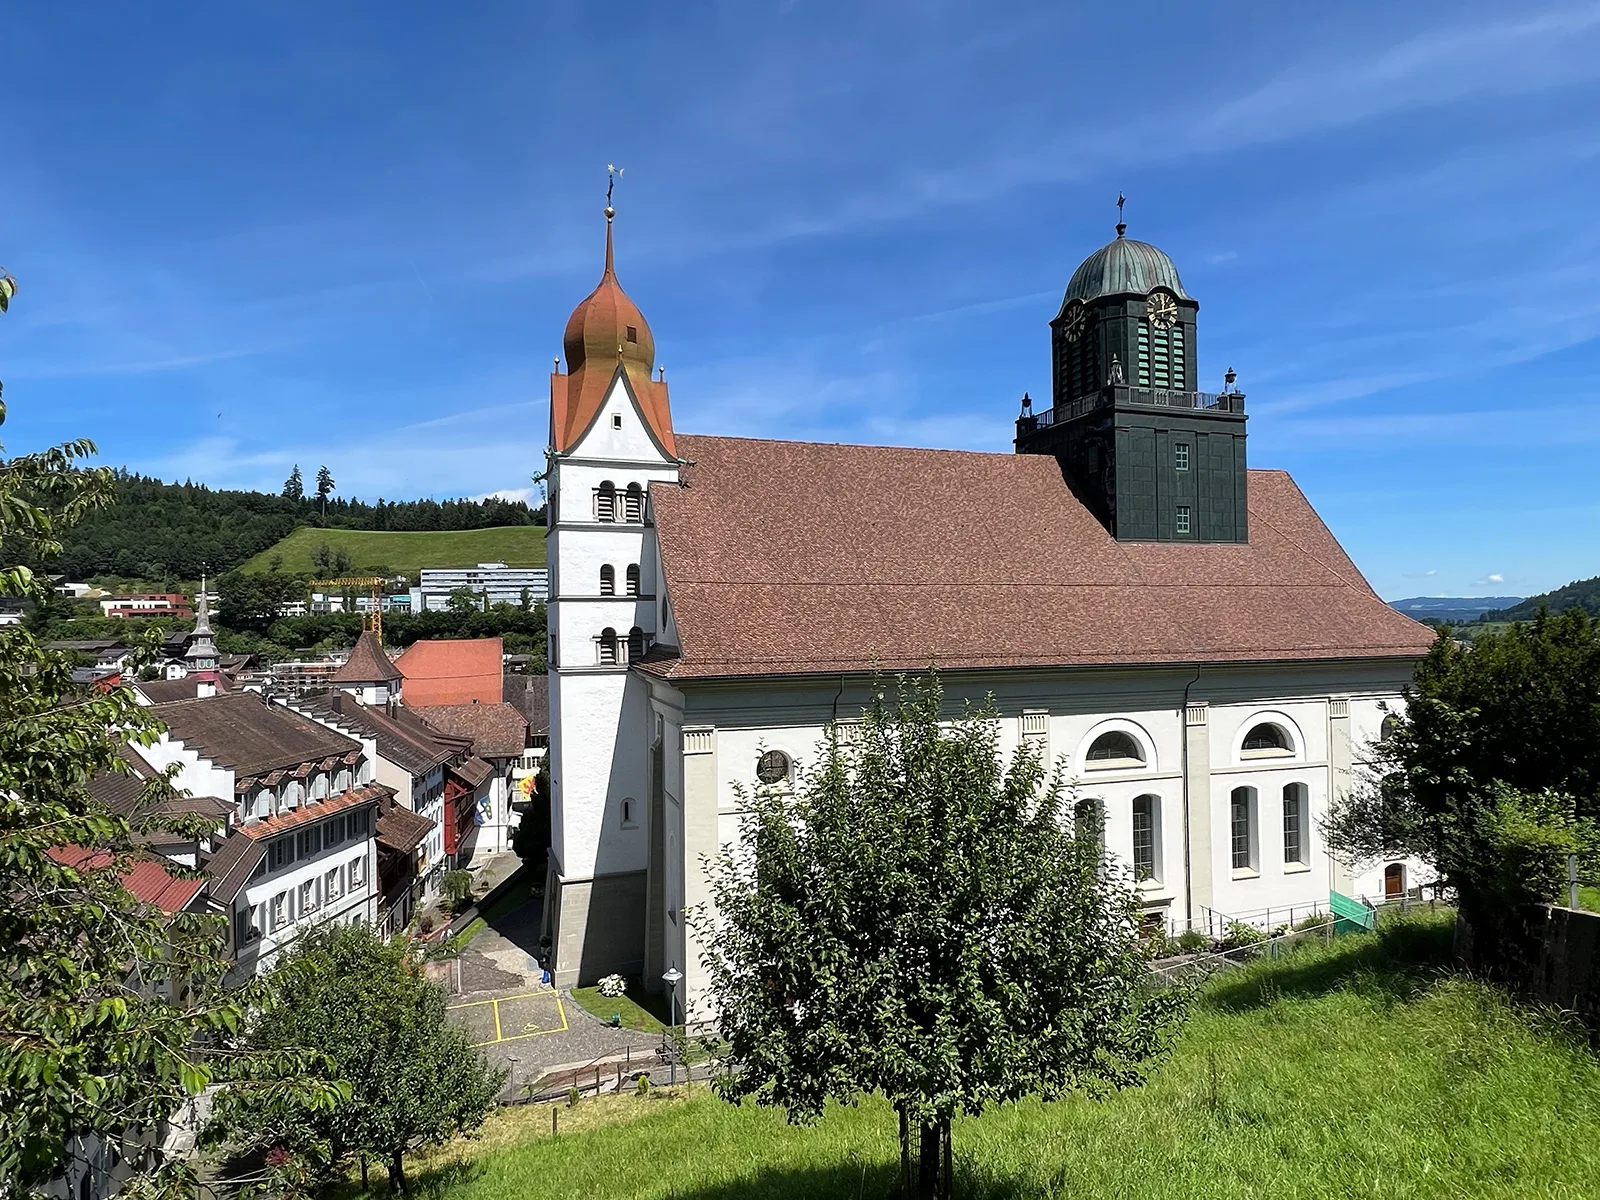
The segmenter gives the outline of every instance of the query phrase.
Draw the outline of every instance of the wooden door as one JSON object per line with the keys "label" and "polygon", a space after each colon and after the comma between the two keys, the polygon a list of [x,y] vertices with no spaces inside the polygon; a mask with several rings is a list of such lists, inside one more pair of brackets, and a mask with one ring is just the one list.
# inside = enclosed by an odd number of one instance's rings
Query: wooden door
{"label": "wooden door", "polygon": [[1405,889],[1405,869],[1403,864],[1397,863],[1392,863],[1385,868],[1384,877],[1384,895],[1386,900],[1398,899],[1403,896]]}

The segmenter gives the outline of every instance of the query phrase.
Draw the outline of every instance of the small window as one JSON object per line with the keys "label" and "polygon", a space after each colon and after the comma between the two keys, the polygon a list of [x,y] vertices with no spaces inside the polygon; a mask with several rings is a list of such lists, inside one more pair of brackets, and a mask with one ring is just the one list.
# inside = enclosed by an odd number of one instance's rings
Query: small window
{"label": "small window", "polygon": [[625,334],[627,342],[632,343],[637,343],[638,339],[638,334],[637,327],[628,324],[625,330]]}
{"label": "small window", "polygon": [[634,808],[634,800],[630,798],[624,798],[621,803],[621,823],[624,828],[635,827]]}
{"label": "small window", "polygon": [[1175,469],[1181,471],[1187,471],[1189,467],[1189,458],[1190,446],[1185,443],[1177,443],[1174,448],[1175,460]]}
{"label": "small window", "polygon": [[598,639],[598,661],[603,665],[615,665],[618,660],[618,639],[614,628],[606,627]]}
{"label": "small window", "polygon": [[626,569],[625,579],[626,595],[631,596],[638,596],[640,592],[640,569],[638,564],[629,564]]}
{"label": "small window", "polygon": [[1087,754],[1087,764],[1094,769],[1112,769],[1143,765],[1144,755],[1137,741],[1128,733],[1117,731],[1101,734],[1091,745]]}
{"label": "small window", "polygon": [[1243,753],[1266,757],[1290,754],[1292,749],[1287,733],[1279,726],[1270,722],[1263,722],[1251,728],[1242,742],[1241,749]]}
{"label": "small window", "polygon": [[787,755],[781,751],[773,750],[763,753],[757,764],[757,778],[764,785],[774,785],[785,782],[789,779],[791,770],[791,761]]}
{"label": "small window", "polygon": [[1256,793],[1253,787],[1239,787],[1232,790],[1230,801],[1231,862],[1233,870],[1249,870],[1254,868],[1254,838]]}
{"label": "small window", "polygon": [[1304,783],[1292,783],[1283,787],[1284,854],[1284,863],[1289,864],[1307,864],[1304,838],[1307,812],[1308,790]]}
{"label": "small window", "polygon": [[1176,505],[1175,531],[1180,534],[1190,534],[1190,506],[1186,505]]}
{"label": "small window", "polygon": [[644,655],[644,634],[641,627],[635,626],[630,631],[628,637],[628,651],[629,661],[636,661]]}
{"label": "small window", "polygon": [[1395,714],[1389,714],[1383,718],[1380,728],[1379,741],[1385,743],[1391,740],[1399,728],[1401,719]]}
{"label": "small window", "polygon": [[596,490],[596,520],[603,523],[610,523],[616,521],[616,490],[614,484],[608,480],[602,482]]}
{"label": "small window", "polygon": [[613,414],[612,419],[612,428],[619,431],[622,427],[622,418],[621,414]]}
{"label": "small window", "polygon": [[1159,799],[1153,795],[1142,795],[1134,799],[1132,809],[1133,840],[1132,844],[1135,879],[1141,882],[1158,879],[1157,854],[1157,816],[1159,809]]}
{"label": "small window", "polygon": [[614,567],[608,563],[600,567],[600,596],[615,596],[615,576]]}
{"label": "small window", "polygon": [[626,491],[625,497],[624,520],[636,523],[642,521],[643,501],[643,491],[639,483],[630,483]]}

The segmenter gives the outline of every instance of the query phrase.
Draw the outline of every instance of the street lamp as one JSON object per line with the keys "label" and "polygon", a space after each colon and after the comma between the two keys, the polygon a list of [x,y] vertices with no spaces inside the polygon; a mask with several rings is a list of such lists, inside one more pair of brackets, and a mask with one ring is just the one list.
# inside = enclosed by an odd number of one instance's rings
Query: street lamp
{"label": "street lamp", "polygon": [[[677,1024],[676,1015],[676,988],[683,978],[683,974],[675,966],[668,969],[662,977],[669,990],[669,1013],[670,1019],[669,1038]],[[676,1045],[674,1041],[669,1068],[669,1083],[676,1084]]]}

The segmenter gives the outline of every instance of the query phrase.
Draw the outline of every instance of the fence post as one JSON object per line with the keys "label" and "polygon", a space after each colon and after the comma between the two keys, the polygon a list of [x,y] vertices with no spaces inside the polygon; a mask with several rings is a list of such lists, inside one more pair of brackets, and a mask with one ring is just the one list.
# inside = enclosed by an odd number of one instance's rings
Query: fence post
{"label": "fence post", "polygon": [[559,1107],[553,1103],[551,1108],[552,1124],[552,1136],[558,1136],[558,1129]]}

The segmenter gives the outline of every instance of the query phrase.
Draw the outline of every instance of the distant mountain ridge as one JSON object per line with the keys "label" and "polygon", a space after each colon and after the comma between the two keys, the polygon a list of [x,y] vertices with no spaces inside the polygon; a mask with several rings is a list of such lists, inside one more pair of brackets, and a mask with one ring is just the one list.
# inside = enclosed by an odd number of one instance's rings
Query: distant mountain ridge
{"label": "distant mountain ridge", "polygon": [[1445,623],[1461,623],[1475,621],[1485,613],[1506,609],[1526,603],[1521,597],[1509,596],[1483,597],[1457,597],[1419,596],[1389,602],[1391,607],[1417,620]]}
{"label": "distant mountain ridge", "polygon": [[1591,616],[1600,616],[1600,576],[1573,582],[1551,591],[1524,599],[1512,605],[1500,607],[1485,614],[1487,619],[1511,621],[1532,619],[1543,607],[1553,614],[1574,607],[1581,608]]}

